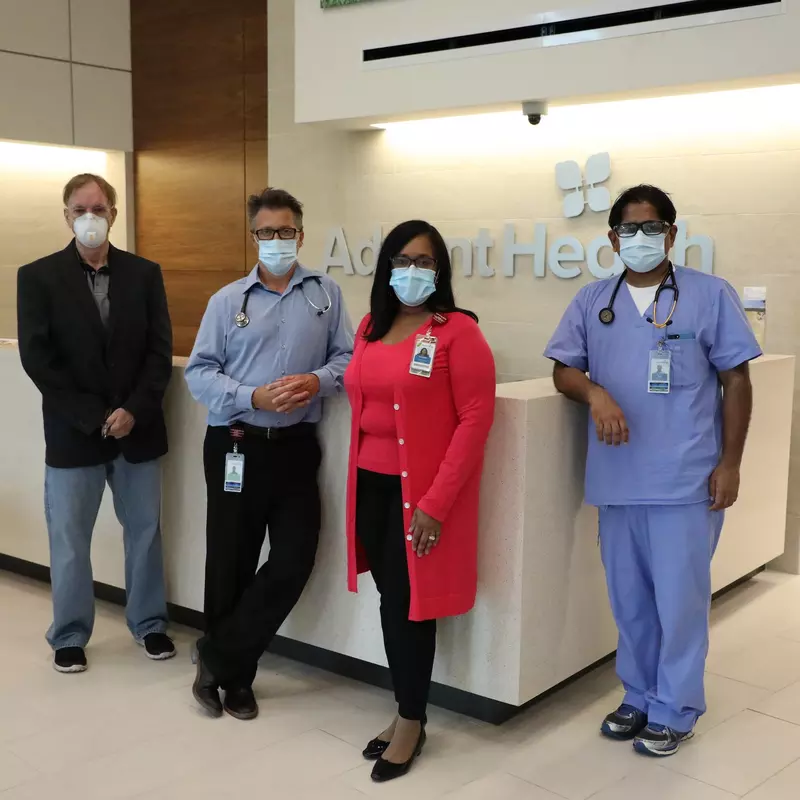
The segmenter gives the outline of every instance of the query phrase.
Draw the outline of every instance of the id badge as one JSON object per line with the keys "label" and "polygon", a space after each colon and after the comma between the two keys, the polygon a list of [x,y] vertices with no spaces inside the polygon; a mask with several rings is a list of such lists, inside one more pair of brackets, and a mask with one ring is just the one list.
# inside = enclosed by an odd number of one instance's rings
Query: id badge
{"label": "id badge", "polygon": [[663,349],[650,352],[648,378],[648,393],[657,394],[669,394],[671,385],[671,354],[669,350]]}
{"label": "id badge", "polygon": [[428,334],[417,336],[410,368],[410,374],[427,378],[431,377],[437,344],[437,338]]}
{"label": "id badge", "polygon": [[227,453],[225,461],[225,469],[224,492],[241,493],[243,484],[245,461],[244,455],[240,453]]}

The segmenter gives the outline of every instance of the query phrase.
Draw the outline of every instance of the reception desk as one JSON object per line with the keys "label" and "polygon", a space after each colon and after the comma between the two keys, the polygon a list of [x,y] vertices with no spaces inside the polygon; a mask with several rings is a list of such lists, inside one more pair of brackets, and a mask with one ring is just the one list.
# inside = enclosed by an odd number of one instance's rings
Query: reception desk
{"label": "reception desk", "polygon": [[[597,545],[596,512],[582,504],[586,437],[585,410],[557,395],[549,378],[498,386],[496,419],[488,446],[482,489],[479,594],[473,613],[441,622],[433,701],[495,721],[609,655],[617,646]],[[282,629],[279,651],[373,680],[385,663],[376,596],[370,576],[362,576],[358,596],[346,592],[344,515],[350,411],[344,397],[327,402],[321,434],[324,456],[321,477],[324,518],[316,571],[301,601]],[[795,358],[770,355],[752,364],[756,408],[743,467],[740,501],[729,514],[714,568],[714,590],[720,590],[755,571],[783,553]],[[48,551],[42,503],[44,446],[38,393],[23,374],[14,343],[0,347],[0,383],[3,389],[0,474],[0,565],[48,565]],[[171,450],[164,462],[163,526],[169,600],[183,609],[201,610],[203,597],[205,494],[202,459],[205,413],[189,396],[183,378],[183,363],[177,359],[166,403]],[[106,496],[95,531],[93,558],[95,580],[114,587],[124,586],[122,541],[110,501]]]}

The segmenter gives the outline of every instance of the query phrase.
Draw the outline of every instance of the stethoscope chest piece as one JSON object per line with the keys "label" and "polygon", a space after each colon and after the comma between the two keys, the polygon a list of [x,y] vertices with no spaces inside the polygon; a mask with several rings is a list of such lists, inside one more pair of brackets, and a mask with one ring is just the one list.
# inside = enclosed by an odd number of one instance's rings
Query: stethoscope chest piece
{"label": "stethoscope chest piece", "polygon": [[250,322],[248,315],[243,311],[238,312],[234,319],[235,325],[239,328],[244,328],[248,326]]}
{"label": "stethoscope chest piece", "polygon": [[606,325],[610,325],[614,321],[615,317],[615,313],[612,308],[608,307],[602,309],[599,313],[599,319],[602,324]]}

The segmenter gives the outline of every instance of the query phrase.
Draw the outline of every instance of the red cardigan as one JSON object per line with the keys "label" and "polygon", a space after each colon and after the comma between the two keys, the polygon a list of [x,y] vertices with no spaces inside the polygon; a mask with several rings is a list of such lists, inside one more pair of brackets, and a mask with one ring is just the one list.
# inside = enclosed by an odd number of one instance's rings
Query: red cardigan
{"label": "red cardigan", "polygon": [[[431,378],[410,375],[407,367],[396,378],[394,396],[397,415],[398,444],[402,475],[406,531],[416,507],[442,523],[441,540],[428,556],[420,558],[410,553],[411,543],[407,543],[411,598],[409,620],[417,621],[464,614],[474,606],[477,589],[477,556],[479,493],[485,445],[493,422],[496,387],[495,365],[492,353],[476,322],[466,315],[453,312],[431,323],[438,341]],[[368,571],[368,564],[356,536],[356,490],[361,408],[361,365],[366,342],[363,336],[369,317],[360,324],[353,357],[344,379],[352,408],[352,429],[347,496],[348,582],[349,591],[358,592],[358,574]],[[414,344],[414,336],[394,347],[407,349],[406,364],[410,366]]]}

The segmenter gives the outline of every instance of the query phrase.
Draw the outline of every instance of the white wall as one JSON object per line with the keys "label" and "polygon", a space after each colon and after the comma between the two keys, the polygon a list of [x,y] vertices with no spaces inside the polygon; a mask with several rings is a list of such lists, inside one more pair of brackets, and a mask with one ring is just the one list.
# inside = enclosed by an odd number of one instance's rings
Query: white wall
{"label": "white wall", "polygon": [[[483,227],[501,244],[504,225],[513,221],[520,239],[531,240],[535,223],[546,224],[550,239],[569,233],[584,244],[607,231],[605,215],[588,211],[577,220],[565,220],[554,175],[554,163],[568,158],[583,163],[590,154],[607,149],[612,160],[611,194],[637,182],[656,182],[671,193],[691,233],[709,235],[715,242],[715,270],[741,290],[745,285],[765,285],[768,290],[767,350],[795,354],[800,344],[800,269],[796,240],[800,217],[797,189],[800,184],[800,89],[779,87],[748,95],[687,97],[557,109],[536,130],[514,117],[479,123],[444,123],[396,128],[390,131],[344,132],[317,125],[295,125],[293,85],[286,65],[293,62],[293,0],[269,0],[269,65],[269,182],[294,192],[306,205],[306,243],[302,256],[309,266],[320,266],[325,256],[325,240],[331,228],[343,227],[351,245],[408,218],[428,218],[449,237],[474,236]],[[563,310],[581,285],[591,279],[582,263],[583,276],[572,280],[534,276],[531,258],[520,258],[515,278],[456,277],[458,303],[477,311],[497,359],[500,381],[543,376],[551,367],[540,355]],[[800,417],[794,422],[787,568],[800,570]],[[357,321],[367,309],[371,279],[334,269],[329,273],[340,281],[352,315]],[[502,246],[493,250],[492,265],[500,272]],[[697,265],[698,252],[690,250],[689,265]]]}
{"label": "white wall", "polygon": [[[800,70],[797,43],[800,32],[800,0],[783,0],[785,14],[703,26],[699,18],[653,24],[646,29],[660,32],[559,46],[543,46],[542,40],[524,44],[415,58],[411,63],[371,65],[361,63],[364,49],[541,23],[548,14],[565,13],[571,18],[652,5],[641,0],[426,0],[379,0],[342,8],[321,10],[319,0],[297,0],[296,118],[298,122],[400,116],[467,107],[507,104],[538,97],[561,101],[567,98],[644,91],[694,84],[763,79]],[[759,8],[742,13],[753,15],[772,13],[773,9]],[[696,27],[667,30],[682,23]]]}
{"label": "white wall", "polygon": [[127,174],[127,158],[125,153],[26,144],[0,141],[0,338],[16,338],[16,278],[18,267],[64,247],[72,236],[64,221],[62,195],[63,187],[70,178],[82,172],[90,172],[102,175],[117,189],[119,214],[110,238],[115,245],[123,249],[132,247],[133,237],[128,235],[133,225],[132,206],[127,195],[130,184]]}
{"label": "white wall", "polygon": [[132,122],[129,0],[0,0],[0,139],[128,151],[133,149]]}

